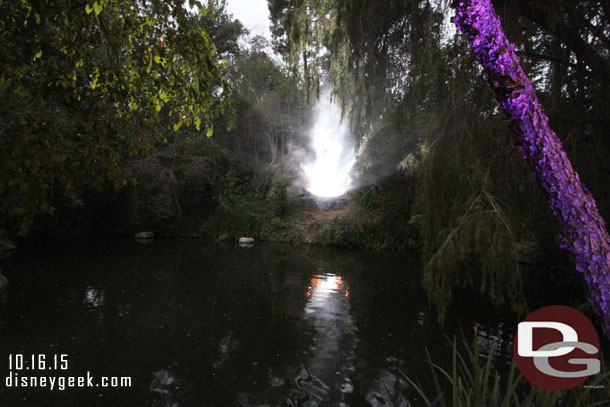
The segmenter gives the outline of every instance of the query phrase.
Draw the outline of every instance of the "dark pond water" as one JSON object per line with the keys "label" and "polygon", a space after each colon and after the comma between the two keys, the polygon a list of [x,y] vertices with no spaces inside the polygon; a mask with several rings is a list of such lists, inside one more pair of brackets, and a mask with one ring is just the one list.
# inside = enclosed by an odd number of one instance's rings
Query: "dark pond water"
{"label": "dark pond water", "polygon": [[[491,342],[498,342],[500,355],[507,360],[515,325],[473,299],[452,309],[445,326],[438,325],[422,290],[417,262],[396,254],[383,255],[305,246],[257,246],[250,248],[213,246],[197,241],[163,240],[143,245],[135,242],[100,243],[92,247],[11,258],[2,266],[11,283],[0,299],[0,406],[8,406],[280,406],[394,406],[421,405],[402,373],[429,383],[430,373],[425,361],[425,346],[440,363],[451,353],[445,336],[478,323],[482,353]],[[56,377],[55,389],[39,388],[6,387],[10,354],[14,361],[24,355],[23,369],[13,371],[13,382],[19,382],[17,377],[42,376]],[[57,389],[61,376],[86,376],[89,371],[94,387]],[[104,377],[131,377],[131,387],[116,389],[95,386]],[[41,365],[39,355],[45,355]]]}

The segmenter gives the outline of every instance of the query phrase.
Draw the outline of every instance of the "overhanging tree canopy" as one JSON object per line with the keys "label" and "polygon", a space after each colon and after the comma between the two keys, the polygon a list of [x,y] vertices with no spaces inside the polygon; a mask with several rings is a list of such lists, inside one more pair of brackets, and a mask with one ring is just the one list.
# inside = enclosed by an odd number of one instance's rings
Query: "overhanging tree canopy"
{"label": "overhanging tree canopy", "polygon": [[81,206],[83,190],[100,188],[108,181],[123,184],[129,181],[119,166],[120,159],[140,154],[151,141],[164,141],[168,131],[176,131],[183,125],[191,125],[211,136],[211,119],[229,111],[228,95],[229,87],[223,72],[224,64],[204,27],[205,19],[213,19],[219,5],[212,0],[201,6],[199,14],[189,10],[184,1],[129,0],[100,0],[83,2],[70,0],[48,1],[0,1],[0,35],[3,45],[0,51],[0,97],[3,101],[0,111],[0,161],[4,170],[0,173],[0,220],[25,235],[29,232],[36,217],[52,214],[59,207]]}

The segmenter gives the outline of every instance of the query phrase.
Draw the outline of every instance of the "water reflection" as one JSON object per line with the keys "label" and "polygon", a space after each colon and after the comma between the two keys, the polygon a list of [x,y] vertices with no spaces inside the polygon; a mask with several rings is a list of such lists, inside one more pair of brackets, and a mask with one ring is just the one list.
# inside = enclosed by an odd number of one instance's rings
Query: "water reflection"
{"label": "water reflection", "polygon": [[306,294],[308,298],[304,311],[304,319],[315,332],[312,339],[312,343],[306,352],[309,360],[305,362],[303,368],[296,379],[297,386],[306,393],[309,398],[307,406],[328,405],[344,405],[354,388],[353,381],[350,377],[356,370],[354,365],[355,355],[354,351],[357,343],[350,308],[349,289],[342,276],[331,274],[317,274],[312,276]]}
{"label": "water reflection", "polygon": [[105,292],[103,288],[99,287],[86,287],[84,292],[84,296],[83,303],[86,310],[92,312],[99,311],[103,310],[105,303]]}
{"label": "water reflection", "polygon": [[83,306],[86,312],[91,315],[95,317],[98,323],[103,323],[104,319],[104,311],[106,303],[106,298],[105,289],[102,287],[89,286],[84,289],[83,298]]}
{"label": "water reflection", "polygon": [[234,357],[239,345],[239,341],[234,338],[234,332],[229,332],[220,340],[217,351],[218,355],[218,359],[214,362],[213,367],[217,368],[221,367],[224,363]]}
{"label": "water reflection", "polygon": [[370,407],[408,407],[409,403],[404,394],[408,386],[407,382],[402,376],[399,369],[403,364],[396,358],[391,357],[387,359],[388,367],[382,369],[378,376],[374,379],[369,390],[366,393],[365,398]]}
{"label": "water reflection", "polygon": [[176,393],[180,388],[179,383],[168,370],[163,369],[153,373],[153,379],[149,387],[150,391],[156,396],[152,403],[153,407],[179,407],[179,403],[176,399]]}
{"label": "water reflection", "polygon": [[491,355],[492,359],[492,367],[499,368],[503,368],[502,365],[506,366],[511,364],[513,359],[512,352],[513,343],[512,340],[513,332],[504,329],[504,323],[500,322],[497,326],[485,326],[479,323],[475,323],[476,333],[476,338],[480,357],[486,361]]}
{"label": "water reflection", "polygon": [[273,405],[315,407],[330,406],[349,406],[355,388],[353,375],[356,371],[356,357],[355,352],[358,342],[351,312],[349,285],[343,276],[330,273],[321,274],[319,270],[306,280],[302,274],[289,274],[285,276],[282,283],[274,282],[281,286],[279,300],[283,315],[297,322],[304,345],[296,359],[295,364],[267,368],[266,388],[260,394],[243,392],[239,394],[238,401],[241,406],[262,406]]}

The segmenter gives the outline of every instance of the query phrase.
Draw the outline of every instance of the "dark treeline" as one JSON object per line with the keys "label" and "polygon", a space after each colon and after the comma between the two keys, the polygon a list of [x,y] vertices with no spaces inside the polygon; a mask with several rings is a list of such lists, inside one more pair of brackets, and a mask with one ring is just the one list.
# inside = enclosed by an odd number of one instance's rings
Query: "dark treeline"
{"label": "dark treeline", "polygon": [[[6,237],[68,236],[153,230],[170,235],[196,235],[230,239],[245,235],[278,240],[302,240],[292,221],[305,206],[287,192],[297,176],[291,164],[296,150],[306,152],[312,105],[326,85],[331,85],[361,150],[358,158],[359,186],[353,194],[358,207],[344,217],[320,226],[317,241],[382,249],[418,249],[426,265],[423,279],[442,316],[457,285],[478,288],[500,305],[510,304],[517,312],[526,309],[527,290],[539,289],[532,276],[543,276],[580,301],[583,295],[568,288],[580,283],[567,256],[557,249],[558,228],[518,151],[511,144],[510,129],[468,44],[448,20],[448,2],[415,0],[385,1],[269,0],[274,40],[270,46],[262,37],[239,42],[246,30],[225,12],[223,2],[209,1],[195,14],[180,2],[110,0],[87,4],[66,0],[52,3],[32,0],[0,3],[0,32],[4,43],[0,55],[0,162],[0,226]],[[508,0],[494,2],[503,24],[571,160],[607,220],[610,214],[610,162],[604,158],[610,147],[606,130],[610,124],[610,9],[604,1],[537,1]]]}

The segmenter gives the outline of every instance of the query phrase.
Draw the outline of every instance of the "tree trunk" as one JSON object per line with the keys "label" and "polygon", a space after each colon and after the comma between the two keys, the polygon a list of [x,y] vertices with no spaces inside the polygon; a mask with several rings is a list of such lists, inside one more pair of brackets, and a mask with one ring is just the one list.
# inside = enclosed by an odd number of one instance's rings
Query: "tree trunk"
{"label": "tree trunk", "polygon": [[488,81],[496,93],[496,97],[505,111],[514,132],[514,141],[533,170],[534,177],[544,191],[547,202],[563,229],[561,247],[571,253],[577,270],[582,274],[588,288],[589,301],[594,312],[602,318],[606,334],[610,336],[610,239],[603,219],[599,214],[593,197],[581,183],[564,151],[560,140],[550,127],[530,81],[525,74],[516,55],[514,45],[508,41],[490,0],[454,0],[452,7],[456,8],[455,24],[466,36],[473,46],[478,59],[485,69]]}

